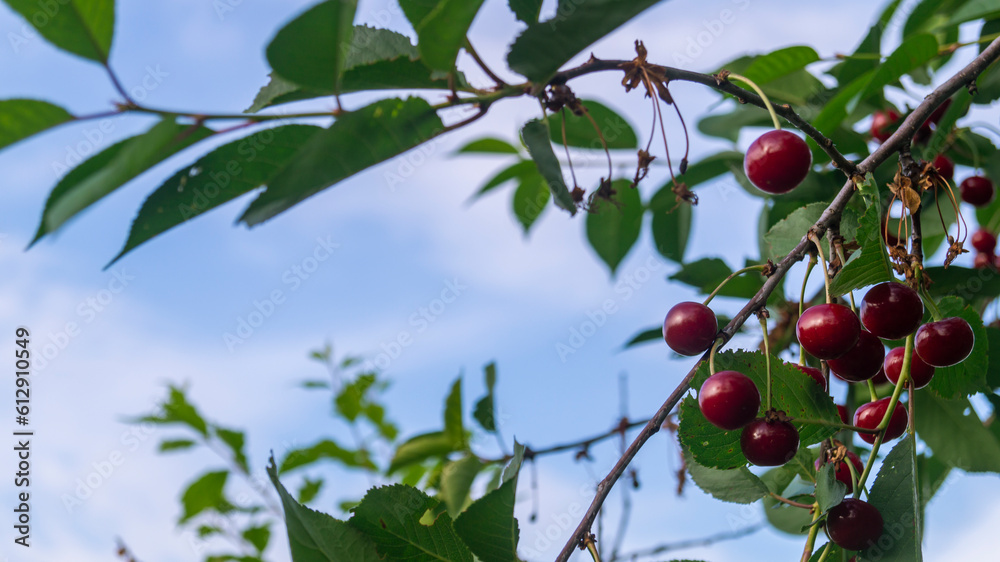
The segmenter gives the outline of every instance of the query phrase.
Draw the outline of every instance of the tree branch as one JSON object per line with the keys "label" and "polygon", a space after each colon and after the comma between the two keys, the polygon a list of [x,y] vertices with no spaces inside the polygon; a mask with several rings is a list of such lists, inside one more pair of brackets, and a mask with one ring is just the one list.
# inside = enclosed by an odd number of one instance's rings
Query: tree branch
{"label": "tree branch", "polygon": [[699,539],[693,539],[674,543],[670,543],[647,549],[630,552],[611,558],[608,562],[618,562],[626,560],[634,560],[641,557],[649,557],[668,552],[696,547],[707,546],[720,542],[744,537],[757,532],[764,528],[764,524],[758,524],[738,530],[716,534],[711,536]]}
{"label": "tree branch", "polygon": [[[898,130],[855,168],[857,174],[862,175],[872,171],[910,141],[917,129],[944,100],[971,82],[994,61],[1000,58],[1000,39],[993,41],[979,56],[927,96],[924,101],[913,110],[900,126]],[[642,446],[656,433],[680,399],[687,391],[698,367],[699,361],[692,368],[638,435],[607,476],[598,484],[595,498],[573,535],[556,558],[556,562],[567,562],[583,536],[587,534],[610,491]],[[768,298],[792,265],[802,259],[809,244],[808,238],[804,235],[798,245],[778,263],[775,271],[758,292],[729,323],[721,333],[726,343],[753,312],[765,305]],[[824,234],[829,225],[838,219],[855,190],[854,182],[849,180],[843,187],[810,230],[818,236]],[[700,360],[707,360],[707,351]]]}

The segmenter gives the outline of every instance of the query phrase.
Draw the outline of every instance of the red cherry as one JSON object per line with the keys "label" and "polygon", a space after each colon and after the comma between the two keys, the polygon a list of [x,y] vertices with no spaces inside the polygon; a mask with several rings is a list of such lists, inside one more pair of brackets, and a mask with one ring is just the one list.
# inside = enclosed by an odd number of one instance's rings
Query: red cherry
{"label": "red cherry", "polygon": [[997,238],[988,230],[984,228],[979,228],[970,238],[971,245],[979,252],[992,255],[996,248],[997,242]]}
{"label": "red cherry", "polygon": [[777,421],[769,422],[762,418],[757,418],[744,427],[741,436],[741,450],[748,460],[756,466],[778,466],[784,464],[794,457],[799,447],[799,434],[793,425],[786,421]]}
{"label": "red cherry", "polygon": [[805,374],[810,376],[813,380],[822,387],[824,391],[828,390],[827,380],[823,375],[821,370],[816,368],[804,365],[797,365],[796,363],[795,367]]}
{"label": "red cherry", "polygon": [[873,118],[870,130],[871,136],[880,142],[885,142],[895,130],[895,125],[901,116],[894,110],[890,108],[885,111],[877,111],[873,114]]}
{"label": "red cherry", "polygon": [[755,418],[760,408],[761,400],[757,387],[750,378],[736,371],[721,371],[709,377],[702,385],[698,395],[698,401],[701,412],[710,423],[725,430],[734,430],[745,426]]}
{"label": "red cherry", "polygon": [[827,533],[833,543],[847,550],[857,551],[862,550],[875,543],[882,535],[884,524],[882,517],[877,508],[862,500],[851,498],[846,498],[839,504],[831,509],[827,516],[826,527]]}
{"label": "red cherry", "polygon": [[924,313],[923,304],[918,294],[911,288],[901,283],[893,282],[885,282],[872,287],[863,298],[860,313],[861,322],[873,335],[887,339],[901,339],[918,329]]}
{"label": "red cherry", "polygon": [[994,197],[994,187],[992,183],[988,178],[981,176],[971,176],[962,181],[960,185],[961,196],[964,201],[977,207],[981,207],[990,203]]}
{"label": "red cherry", "polygon": [[714,313],[709,307],[697,302],[681,302],[672,307],[666,316],[663,326],[663,335],[665,340],[674,351],[682,355],[691,356],[700,354],[712,347],[718,332],[718,322]]}
{"label": "red cherry", "polygon": [[840,418],[844,424],[848,424],[848,418],[849,420],[848,412],[847,408],[842,405],[837,405],[838,414]]}
{"label": "red cherry", "polygon": [[[886,413],[891,398],[887,397],[873,402],[867,403],[859,407],[854,415],[853,425],[866,429],[874,429],[878,427]],[[891,416],[883,438],[883,442],[897,438],[905,432],[908,422],[908,414],[906,408],[898,401]],[[876,434],[858,432],[860,439],[869,443],[874,443]]]}
{"label": "red cherry", "polygon": [[975,269],[984,269],[988,267],[993,266],[996,260],[994,254],[984,253],[980,253],[975,254],[973,265]]}
{"label": "red cherry", "polygon": [[932,163],[933,167],[937,169],[940,175],[950,182],[953,179],[954,173],[954,164],[950,158],[940,154],[935,157]]}
{"label": "red cherry", "polygon": [[[910,375],[916,389],[923,388],[929,383],[935,372],[935,368],[926,364],[917,354],[911,354]],[[905,352],[905,347],[899,347],[890,351],[886,356],[884,362],[884,369],[885,375],[892,384],[896,384],[902,369]]]}
{"label": "red cherry", "polygon": [[966,320],[959,317],[952,317],[923,325],[917,332],[915,339],[915,351],[926,364],[936,367],[948,367],[960,363],[970,355],[975,343],[975,337],[971,327]]}
{"label": "red cherry", "polygon": [[843,380],[850,382],[861,382],[875,377],[882,365],[885,355],[884,347],[880,339],[867,331],[861,330],[856,345],[840,357],[828,361],[831,372]]}
{"label": "red cherry", "polygon": [[760,190],[772,194],[787,193],[801,183],[808,173],[812,164],[812,154],[804,139],[787,130],[772,130],[760,136],[749,146],[744,159],[744,171],[751,182]]}
{"label": "red cherry", "polygon": [[806,309],[796,323],[796,335],[801,346],[814,357],[827,360],[839,357],[847,352],[857,343],[861,330],[860,323],[856,315],[847,307],[837,304],[820,304]]}
{"label": "red cherry", "polygon": [[[846,460],[838,461],[835,471],[835,475],[836,479],[844,483],[847,489],[847,493],[853,492],[853,480]],[[860,477],[864,469],[864,466],[861,461],[859,456],[853,452],[848,451],[846,457],[854,466],[859,477]],[[815,462],[815,467],[818,472],[823,465],[823,459],[817,459]]]}
{"label": "red cherry", "polygon": [[880,371],[871,380],[874,385],[884,384],[888,384],[888,380],[883,369],[878,370]]}

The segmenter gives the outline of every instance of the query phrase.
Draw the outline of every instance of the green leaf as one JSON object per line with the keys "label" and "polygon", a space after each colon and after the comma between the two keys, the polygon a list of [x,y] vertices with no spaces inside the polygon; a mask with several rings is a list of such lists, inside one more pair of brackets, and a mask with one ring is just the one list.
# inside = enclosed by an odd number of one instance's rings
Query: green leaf
{"label": "green leaf", "polygon": [[55,231],[69,220],[93,204],[172,155],[215,133],[203,126],[185,125],[172,120],[163,120],[146,132],[115,144],[73,169],[59,181],[47,199],[42,219],[32,243]]}
{"label": "green leaf", "polygon": [[687,247],[691,230],[693,210],[691,205],[685,202],[680,202],[671,212],[658,212],[651,210],[652,216],[651,227],[654,241],[657,251],[664,257],[679,264],[683,262]]}
{"label": "green leaf", "polygon": [[440,511],[439,503],[419,490],[401,485],[374,488],[369,491],[361,502],[354,510],[354,514],[348,523],[366,535],[372,540],[383,559],[392,560],[431,560],[465,562],[473,562],[472,554],[456,533],[449,515]]}
{"label": "green leaf", "polygon": [[878,66],[865,86],[858,95],[846,107],[852,112],[859,102],[874,94],[880,94],[885,87],[897,82],[901,77],[914,70],[923,66],[938,56],[938,41],[932,34],[917,34],[905,39],[901,45]]}
{"label": "green leaf", "polygon": [[530,25],[537,23],[542,5],[543,0],[508,0],[508,4],[511,10],[515,15],[518,20]]}
{"label": "green leaf", "polygon": [[245,436],[243,432],[231,430],[219,427],[215,427],[215,434],[220,440],[228,446],[233,455],[233,461],[248,474],[250,472],[247,459],[244,452]]}
{"label": "green leaf", "polygon": [[501,475],[502,477],[501,483],[505,483],[509,481],[514,480],[518,477],[525,455],[526,447],[520,443],[515,438],[514,445],[513,455],[509,463],[504,468]]}
{"label": "green leaf", "polygon": [[297,494],[297,501],[300,503],[305,504],[314,500],[319,494],[324,483],[323,479],[312,480],[306,477],[301,485]]}
{"label": "green leaf", "polygon": [[197,480],[188,486],[182,496],[181,502],[185,511],[178,523],[182,524],[199,514],[210,509],[227,510],[228,503],[225,499],[224,490],[228,475],[228,471],[218,471],[204,474]]}
{"label": "green leaf", "polygon": [[58,48],[68,52],[106,65],[112,44],[115,22],[115,0],[58,0],[58,2],[44,3],[33,0],[4,0],[6,4],[21,15],[47,40]]}
{"label": "green leaf", "polygon": [[543,178],[536,173],[521,179],[512,199],[512,204],[514,215],[523,228],[526,237],[530,229],[545,209],[550,199],[551,194]]}
{"label": "green leaf", "polygon": [[159,445],[159,452],[165,452],[188,449],[193,447],[197,444],[195,441],[187,439],[178,439],[174,440],[163,440]]}
{"label": "green leaf", "polygon": [[497,432],[497,427],[495,413],[495,396],[494,392],[496,381],[496,366],[494,361],[484,367],[484,375],[487,392],[476,404],[474,408],[473,417],[483,429],[489,432]]}
{"label": "green leaf", "polygon": [[304,125],[287,125],[261,131],[239,140],[220,146],[179,171],[161,185],[147,198],[133,222],[129,237],[120,253],[113,259],[113,263],[143,243],[191,219],[264,185],[292,159],[300,147],[322,128]]}
{"label": "green leaf", "polygon": [[444,414],[444,434],[450,439],[456,450],[462,449],[466,447],[465,432],[463,422],[462,389],[462,378],[458,377],[453,384],[450,392],[446,400]]}
{"label": "green leaf", "polygon": [[433,432],[415,436],[399,446],[396,450],[393,458],[386,472],[391,474],[400,469],[433,457],[443,457],[457,450],[450,436],[442,432]]}
{"label": "green leaf", "polygon": [[943,397],[951,399],[966,396],[982,391],[990,391],[985,377],[988,366],[988,353],[989,341],[981,318],[972,306],[966,306],[959,297],[946,297],[939,302],[938,306],[943,318],[956,316],[964,319],[971,325],[975,339],[975,344],[969,357],[957,365],[945,368],[937,368],[929,386],[934,391]]}
{"label": "green leaf", "polygon": [[685,459],[687,471],[697,486],[717,499],[728,502],[746,504],[752,503],[769,494],[767,486],[744,466],[737,468],[725,470],[721,470],[704,466],[698,463],[687,449],[682,450]]}
{"label": "green leaf", "polygon": [[503,482],[499,486],[471,504],[455,521],[455,530],[481,562],[518,562],[517,547],[519,536],[518,522],[514,516],[514,510],[519,469],[523,459],[524,447],[515,442],[515,457],[505,469]]}
{"label": "green leaf", "polygon": [[180,424],[188,427],[194,430],[204,437],[208,437],[208,424],[193,405],[188,402],[184,390],[171,384],[169,388],[169,398],[161,404],[157,413],[138,418],[136,421],[163,425]]}
{"label": "green leaf", "polygon": [[[725,431],[709,423],[701,413],[696,398],[688,397],[681,403],[679,435],[682,446],[687,447],[697,462],[710,468],[729,469],[743,466],[748,463],[740,448],[741,430]],[[839,423],[839,416],[832,400],[823,390],[794,366],[772,357],[771,371],[773,408],[784,411],[790,417]],[[749,377],[756,384],[763,397],[766,386],[766,368],[764,355],[760,352],[738,351],[727,350],[716,354],[716,371],[735,370]],[[813,424],[801,424],[792,420],[800,436],[800,450],[818,442],[834,434],[835,428]],[[709,375],[709,365],[704,361],[699,367],[692,384],[692,388],[699,388]],[[761,416],[765,410],[767,404],[761,404]]]}
{"label": "green leaf", "polygon": [[857,241],[861,247],[847,261],[843,268],[832,280],[830,290],[833,295],[842,295],[854,290],[894,279],[881,236],[880,208],[876,205],[871,205],[860,219],[857,234]]}
{"label": "green leaf", "polygon": [[639,191],[631,186],[629,180],[617,180],[611,184],[615,193],[610,200],[595,199],[586,218],[586,234],[591,246],[614,275],[618,266],[639,238],[642,224],[643,209]]}
{"label": "green leaf", "polygon": [[414,26],[418,36],[418,47],[423,62],[432,69],[448,72],[454,69],[456,59],[466,40],[466,35],[484,0],[440,0],[433,9]]}
{"label": "green leaf", "polygon": [[782,257],[790,253],[806,235],[827,208],[828,203],[818,202],[801,207],[773,226],[764,237],[770,248],[769,257]]}
{"label": "green leaf", "polygon": [[269,524],[251,527],[243,531],[241,535],[247,542],[254,546],[258,553],[262,553],[266,548],[269,542],[271,533]]}
{"label": "green leaf", "polygon": [[500,139],[489,137],[484,137],[470,142],[457,150],[456,153],[475,153],[498,154],[512,154],[516,155],[519,153],[518,149],[506,141]]}
{"label": "green leaf", "polygon": [[[830,549],[825,560],[832,562],[836,562],[843,559],[841,558],[843,551],[839,546],[831,543],[826,543],[829,545]],[[827,545],[821,545],[809,560],[809,562],[819,562],[826,549]]]}
{"label": "green leaf", "polygon": [[345,60],[350,47],[354,30],[353,21],[357,7],[357,0],[326,0],[310,8],[280,29],[266,49],[267,61],[278,75],[305,88],[320,92],[335,93],[340,92],[340,80],[345,67]]}
{"label": "green leaf", "polygon": [[816,500],[819,504],[820,513],[825,513],[843,501],[847,491],[846,485],[838,480],[835,473],[835,465],[831,463],[825,463],[819,471],[816,477]]}
{"label": "green leaf", "polygon": [[[765,471],[760,477],[770,491],[776,494],[793,499],[796,494],[811,482],[803,482],[802,477],[807,474],[812,479],[814,456],[812,451],[804,447],[800,447],[794,458],[784,465]],[[762,502],[764,513],[769,523],[777,529],[788,534],[797,535],[805,534],[804,528],[813,520],[809,511],[782,503],[771,497],[765,497]],[[807,502],[813,501],[812,497],[808,496],[802,499]]]}
{"label": "green leaf", "polygon": [[554,198],[556,205],[565,210],[569,211],[571,215],[575,215],[577,208],[563,178],[559,162],[554,153],[550,140],[550,135],[547,122],[532,120],[525,124],[521,132],[522,139],[539,172],[545,180]]}
{"label": "green leaf", "polygon": [[471,487],[475,478],[483,467],[483,463],[474,455],[469,454],[459,460],[447,463],[443,468],[439,487],[440,491],[440,497],[447,506],[449,515],[453,518],[458,516],[464,508],[469,497]]}
{"label": "green leaf", "polygon": [[578,115],[566,109],[548,116],[551,142],[559,146],[563,146],[563,116],[566,115],[565,124],[566,144],[571,147],[598,150],[604,150],[604,146],[595,126],[600,130],[608,149],[638,149],[638,139],[630,123],[622,116],[608,107],[594,100],[581,100],[586,114]]}
{"label": "green leaf", "polygon": [[[509,181],[517,179],[522,183],[533,180],[531,178],[541,178],[536,165],[532,160],[519,160],[514,164],[502,170],[484,184],[471,198],[473,201],[488,192],[503,185]],[[541,181],[545,182],[542,177]]]}
{"label": "green leaf", "polygon": [[282,501],[292,559],[296,562],[383,562],[371,540],[355,528],[326,514],[318,512],[301,505],[293,499],[279,480],[273,457],[268,468],[268,474]]}
{"label": "green leaf", "polygon": [[945,400],[929,392],[916,392],[914,396],[916,413],[915,420],[916,429],[920,437],[932,450],[935,458],[952,467],[969,472],[1000,472],[1000,443],[992,432],[984,426],[966,397],[955,400]]}
{"label": "green leaf", "polygon": [[968,21],[985,18],[989,19],[1000,15],[1000,7],[992,0],[969,0],[951,14],[951,18],[945,25],[951,26]]}
{"label": "green leaf", "polygon": [[730,140],[734,143],[738,141],[741,130],[746,127],[763,127],[770,126],[772,122],[767,112],[761,112],[759,108],[741,105],[737,105],[730,113],[707,115],[699,120],[697,127],[700,132],[706,135]]}
{"label": "green leaf", "polygon": [[[882,33],[888,23],[888,18],[884,18],[870,27],[868,33],[852,54],[853,56],[844,60],[831,70],[830,74],[837,78],[839,84],[843,85],[851,83],[860,76],[875,69],[881,62],[881,45]],[[901,0],[894,0],[886,11],[894,10]]]}
{"label": "green leaf", "polygon": [[921,562],[920,514],[914,475],[914,441],[908,436],[904,436],[885,459],[868,497],[868,502],[879,510],[885,524],[883,535],[893,537],[893,541],[882,541],[859,554],[859,562]]}
{"label": "green leaf", "polygon": [[847,117],[848,111],[848,106],[853,100],[857,100],[876,72],[879,67],[875,66],[840,88],[836,95],[824,104],[820,112],[813,118],[812,123],[815,128],[828,136],[836,131]]}
{"label": "green leaf", "polygon": [[61,107],[44,101],[29,99],[9,99],[0,101],[0,149],[7,147],[53,127],[74,120],[74,116]]}
{"label": "green leaf", "polygon": [[508,53],[507,60],[511,69],[523,75],[536,84],[544,84],[560,67],[597,40],[605,36],[646,9],[655,4],[657,0],[575,0],[571,4],[562,2],[555,17],[547,21],[529,25],[514,42]]}
{"label": "green leaf", "polygon": [[267,189],[251,203],[240,219],[249,226],[254,226],[288,209],[309,197],[369,167],[406,151],[440,134],[444,128],[440,119],[426,100],[418,98],[380,100],[358,110],[343,114],[329,128],[321,130],[310,138],[291,159],[284,169],[269,181]]}
{"label": "green leaf", "polygon": [[321,460],[334,460],[347,467],[362,468],[369,470],[376,470],[375,466],[370,459],[367,453],[362,450],[356,451],[351,451],[343,448],[330,439],[323,439],[312,445],[307,447],[292,449],[281,462],[279,472],[283,474],[304,466],[310,465]]}
{"label": "green leaf", "polygon": [[[972,96],[965,90],[961,90],[951,98],[952,102],[938,123],[923,153],[931,162],[937,154],[947,147],[950,142],[954,142],[953,130],[958,120],[966,115],[973,101]],[[977,217],[980,212],[977,207]],[[948,141],[950,136],[952,140]]]}
{"label": "green leaf", "polygon": [[807,65],[819,61],[820,57],[812,47],[804,46],[791,46],[763,55],[755,57],[749,67],[743,71],[743,75],[760,85],[789,74],[795,71],[804,69]]}
{"label": "green leaf", "polygon": [[[702,293],[709,294],[725,279],[734,272],[721,258],[703,258],[694,262],[687,263],[678,271],[668,278],[698,288]],[[741,298],[751,298],[760,288],[763,284],[763,280],[759,274],[753,272],[749,272],[730,281],[719,291],[718,295],[723,296]]]}
{"label": "green leaf", "polygon": [[663,329],[661,325],[657,325],[657,326],[641,331],[632,337],[623,347],[624,350],[639,344],[653,341],[657,341],[663,338]]}
{"label": "green leaf", "polygon": [[925,269],[926,276],[932,280],[928,292],[935,297],[957,296],[969,302],[990,300],[1000,295],[1000,277],[991,269],[972,269],[951,265],[947,268],[939,267],[929,267]]}

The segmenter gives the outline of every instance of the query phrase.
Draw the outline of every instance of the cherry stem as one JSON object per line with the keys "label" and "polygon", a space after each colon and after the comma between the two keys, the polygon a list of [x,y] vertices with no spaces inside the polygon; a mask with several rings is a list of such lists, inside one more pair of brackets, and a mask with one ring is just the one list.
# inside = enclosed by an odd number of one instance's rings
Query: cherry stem
{"label": "cherry stem", "polygon": [[[848,459],[845,458],[845,462],[850,472],[852,483],[852,487],[857,488],[860,483],[860,476],[857,472],[857,470],[853,463]],[[867,490],[865,490],[866,494],[867,497]]]}
{"label": "cherry stem", "polygon": [[733,73],[728,74],[728,79],[736,79],[750,86],[760,97],[767,109],[772,119],[775,130],[781,130],[779,119],[769,99],[759,86],[749,79],[741,75]]}
{"label": "cherry stem", "polygon": [[594,562],[601,562],[601,558],[596,546],[595,542],[592,537],[588,537],[585,542],[586,547],[588,551],[591,555]]}
{"label": "cherry stem", "polygon": [[813,505],[803,503],[794,501],[784,497],[772,492],[769,492],[770,497],[782,503],[795,507],[812,510],[813,509]]}
{"label": "cherry stem", "polygon": [[826,295],[826,303],[829,304],[832,302],[830,288],[830,282],[828,266],[826,259],[823,253],[819,239],[814,232],[810,231],[808,234],[808,239],[813,242],[817,250],[820,262],[822,262]]}
{"label": "cherry stem", "polygon": [[832,542],[828,542],[824,548],[820,558],[819,558],[818,562],[825,562],[831,550],[831,545],[833,544]]}
{"label": "cherry stem", "polygon": [[769,337],[768,333],[767,320],[764,314],[758,314],[763,334],[763,342],[765,355],[766,371],[766,409],[770,412],[772,404],[771,395],[771,365],[769,347]]}
{"label": "cherry stem", "polygon": [[723,280],[713,291],[702,304],[706,306],[714,299],[722,288],[730,281],[741,274],[754,270],[764,270],[767,266],[765,263],[760,265],[748,266],[732,273]]}
{"label": "cherry stem", "polygon": [[[800,291],[800,297],[798,307],[798,315],[801,319],[804,309],[805,293],[808,280],[813,269],[817,262],[817,256],[810,254],[810,259],[807,266]],[[800,344],[799,349],[799,365],[805,365],[804,356],[804,349]]]}
{"label": "cherry stem", "polygon": [[716,373],[715,366],[715,358],[718,347],[724,342],[724,338],[720,337],[715,340],[713,344],[709,358],[709,363],[710,375],[714,375]]}
{"label": "cherry stem", "polygon": [[942,319],[942,316],[940,310],[936,304],[933,299],[923,287],[921,282],[921,296],[923,297],[924,303],[930,311],[932,316],[935,321],[938,321]]}
{"label": "cherry stem", "polygon": [[874,380],[870,379],[866,381],[870,394],[870,401],[873,402],[879,400],[878,395],[873,381]]}
{"label": "cherry stem", "polygon": [[816,524],[821,516],[818,502],[813,504],[811,508],[813,511],[813,518],[800,562],[808,562],[811,557],[820,526]]}

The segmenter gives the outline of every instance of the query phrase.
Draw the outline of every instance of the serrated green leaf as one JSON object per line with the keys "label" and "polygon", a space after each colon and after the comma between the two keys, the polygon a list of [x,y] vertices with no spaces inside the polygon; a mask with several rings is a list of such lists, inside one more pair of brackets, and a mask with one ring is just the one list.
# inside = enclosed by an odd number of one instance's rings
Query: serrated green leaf
{"label": "serrated green leaf", "polygon": [[832,463],[824,463],[816,477],[816,500],[819,505],[820,514],[824,514],[843,501],[847,491],[846,485],[838,480],[835,473],[836,466]]}
{"label": "serrated green leaf", "polygon": [[557,206],[575,215],[577,208],[563,178],[560,164],[554,153],[550,140],[550,135],[547,122],[532,120],[525,124],[521,132],[522,139],[539,172],[545,180]]}
{"label": "serrated green leaf", "polygon": [[195,441],[187,439],[178,439],[174,440],[163,440],[159,445],[158,451],[165,452],[188,449],[193,447],[197,444]]}
{"label": "serrated green leaf", "polygon": [[443,457],[457,450],[451,438],[443,432],[430,432],[413,437],[399,446],[396,450],[386,474],[391,474],[400,469],[433,457]]}
{"label": "serrated green leaf", "polygon": [[545,209],[551,197],[551,194],[543,178],[537,174],[532,174],[526,177],[522,178],[512,198],[512,206],[514,215],[523,228],[526,237],[531,228]]}
{"label": "serrated green leaf", "polygon": [[631,186],[629,180],[618,180],[612,183],[612,189],[616,192],[609,200],[595,199],[586,218],[586,228],[587,238],[591,246],[602,260],[609,268],[613,277],[618,266],[639,238],[642,224],[643,209],[639,191]]}
{"label": "serrated green leaf", "polygon": [[938,306],[943,318],[956,316],[964,319],[971,325],[975,339],[974,347],[969,357],[955,366],[935,369],[935,374],[930,383],[929,388],[943,397],[950,399],[967,396],[982,391],[989,391],[986,379],[988,364],[989,341],[981,318],[973,307],[965,305],[959,297],[946,297],[939,302]]}
{"label": "serrated green leaf", "polygon": [[29,99],[9,99],[0,101],[0,149],[7,147],[58,125],[72,121],[76,118],[63,108],[44,101]]}
{"label": "serrated green leaf", "polygon": [[798,70],[804,69],[808,65],[821,59],[813,48],[808,46],[792,46],[777,50],[767,54],[755,57],[750,65],[742,74],[759,85],[769,82]]}
{"label": "serrated green leaf", "polygon": [[473,562],[472,554],[456,533],[450,516],[442,511],[438,502],[417,489],[401,485],[394,485],[371,489],[358,506],[354,508],[354,515],[347,523],[365,534],[374,542],[379,553],[385,560],[433,560],[455,562]]}
{"label": "serrated green leaf", "polygon": [[[771,358],[772,404],[774,408],[785,411],[800,434],[800,450],[818,442],[836,433],[834,428],[820,425],[795,423],[794,418],[821,420],[838,424],[839,416],[832,400],[823,390],[794,366],[775,358]],[[701,413],[696,398],[688,397],[681,403],[679,437],[683,446],[688,448],[696,461],[709,468],[732,469],[747,464],[739,443],[742,430],[726,431],[718,428],[707,421]],[[754,382],[763,395],[766,387],[766,368],[764,355],[759,352],[726,350],[717,354],[715,362],[717,371],[734,370],[743,373]],[[709,367],[706,361],[699,366],[692,384],[692,388],[699,388],[709,376]],[[761,416],[765,410],[767,404],[761,404]]]}
{"label": "serrated green leaf", "polygon": [[627,343],[623,345],[623,350],[640,344],[653,341],[657,341],[663,338],[663,330],[662,326],[658,325],[657,326],[641,331],[632,337]]}
{"label": "serrated green leaf", "polygon": [[418,48],[423,62],[430,68],[444,72],[453,70],[459,52],[465,43],[467,32],[483,3],[483,0],[439,0],[433,9],[414,26],[418,36]]}
{"label": "serrated green leaf", "polygon": [[230,450],[232,454],[234,463],[242,469],[246,473],[250,472],[247,459],[244,452],[245,436],[243,432],[231,430],[215,426],[214,430],[216,435]]}
{"label": "serrated green leaf", "polygon": [[916,429],[922,441],[932,449],[935,458],[952,467],[969,472],[1000,472],[1000,443],[992,432],[984,426],[967,398],[952,400],[946,400],[935,395],[931,392],[914,392],[916,416],[915,423]]}
{"label": "serrated green leaf", "polygon": [[677,263],[683,263],[691,231],[693,214],[692,206],[685,202],[681,202],[671,212],[661,212],[651,211],[652,215],[651,227],[654,241],[657,251],[664,257]]}
{"label": "serrated green leaf", "polygon": [[752,503],[769,494],[767,486],[744,466],[732,469],[722,470],[703,466],[696,461],[687,449],[683,450],[687,470],[695,484],[705,492],[722,501],[744,504]]}
{"label": "serrated green leaf", "polygon": [[551,142],[559,146],[563,146],[563,116],[565,116],[565,126],[566,144],[571,147],[598,150],[604,150],[604,146],[595,126],[600,130],[608,149],[638,149],[638,139],[631,124],[622,116],[605,105],[593,100],[580,100],[587,114],[577,115],[566,109],[548,116]]}
{"label": "serrated green leaf", "polygon": [[340,80],[345,67],[345,59],[349,51],[354,30],[353,22],[357,6],[357,0],[327,0],[309,8],[279,30],[266,49],[267,61],[278,75],[306,89],[320,92],[335,93],[340,92]]}
{"label": "serrated green leaf", "polygon": [[895,540],[879,542],[858,555],[859,562],[922,562],[920,530],[920,508],[914,476],[914,443],[911,437],[905,436],[893,448],[884,461],[868,497],[868,502],[878,509],[885,524],[884,536],[889,535]]}
{"label": "serrated green leaf", "polygon": [[7,5],[24,17],[26,21],[34,27],[41,36],[58,48],[68,52],[106,65],[112,44],[115,22],[115,0],[60,0],[56,3],[43,4],[35,0],[3,0]]}
{"label": "serrated green leaf", "polygon": [[519,153],[518,149],[506,141],[497,138],[489,137],[485,137],[479,139],[473,140],[457,150],[456,153],[474,153],[497,154],[513,154],[515,155]]}
{"label": "serrated green leaf", "polygon": [[172,155],[195,143],[212,135],[214,131],[199,125],[187,125],[168,119],[159,122],[145,133],[120,142],[104,150],[75,168],[60,180],[48,197],[40,224],[32,243],[55,231],[69,220],[93,204]]}
{"label": "serrated green leaf", "polygon": [[481,562],[518,562],[517,547],[519,536],[518,522],[514,516],[514,509],[519,472],[524,457],[525,447],[515,441],[513,458],[503,470],[501,482],[499,486],[471,504],[455,521],[455,530]]}
{"label": "serrated green leaf", "polygon": [[299,503],[306,504],[314,500],[320,492],[324,484],[324,480],[322,478],[314,480],[307,478],[304,478],[296,496]]}
{"label": "serrated green leaf", "polygon": [[469,454],[459,460],[447,463],[443,469],[439,487],[440,491],[440,497],[447,507],[449,515],[453,518],[457,517],[464,509],[469,498],[470,490],[475,478],[483,467],[483,463],[474,455]]}
{"label": "serrated green leaf", "polygon": [[371,470],[377,469],[367,454],[364,450],[354,451],[345,449],[332,440],[324,439],[310,446],[290,450],[281,462],[279,472],[283,474],[304,466],[310,465],[321,460],[334,460],[347,467]]}
{"label": "serrated green leaf", "polygon": [[224,489],[229,473],[228,471],[208,472],[186,487],[181,499],[184,512],[179,521],[182,524],[201,513],[210,509],[216,509],[223,512],[229,507],[224,495]]}
{"label": "serrated green leaf", "polygon": [[894,279],[881,234],[880,207],[871,204],[860,219],[857,231],[857,241],[861,248],[854,253],[847,261],[842,270],[833,278],[830,288],[831,294],[842,295],[854,290]]}
{"label": "serrated green leaf", "polygon": [[792,251],[817,221],[829,204],[824,202],[817,202],[801,207],[770,228],[764,238],[770,249],[769,257],[783,257]]}
{"label": "serrated green leaf", "polygon": [[530,25],[538,22],[543,0],[508,0],[509,7],[518,20]]}
{"label": "serrated green leaf", "polygon": [[536,84],[544,84],[560,67],[597,40],[605,36],[646,9],[655,4],[657,0],[576,0],[571,4],[562,4],[552,19],[531,25],[519,35],[508,52],[507,60],[511,69],[523,75]]}
{"label": "serrated green leaf", "polygon": [[268,474],[282,501],[292,559],[296,562],[384,562],[377,552],[374,544],[365,534],[348,524],[323,513],[318,512],[301,505],[293,499],[278,479],[277,470],[272,456],[268,469]]}
{"label": "serrated green leaf", "polygon": [[479,399],[474,408],[473,417],[483,429],[489,432],[496,432],[497,428],[495,414],[495,396],[494,392],[496,381],[496,366],[493,361],[484,367],[484,377],[487,390],[486,395]]}
{"label": "serrated green leaf", "polygon": [[320,131],[311,137],[281,171],[268,182],[267,189],[252,202],[239,220],[249,226],[254,226],[288,209],[311,196],[365,169],[408,150],[442,133],[444,127],[439,117],[426,100],[412,97],[405,100],[399,99],[380,100],[362,108],[342,115],[328,128]]}
{"label": "serrated green leaf", "polygon": [[461,449],[466,447],[465,431],[463,421],[462,380],[461,376],[456,379],[446,400],[444,412],[444,433],[451,441],[457,450]]}

